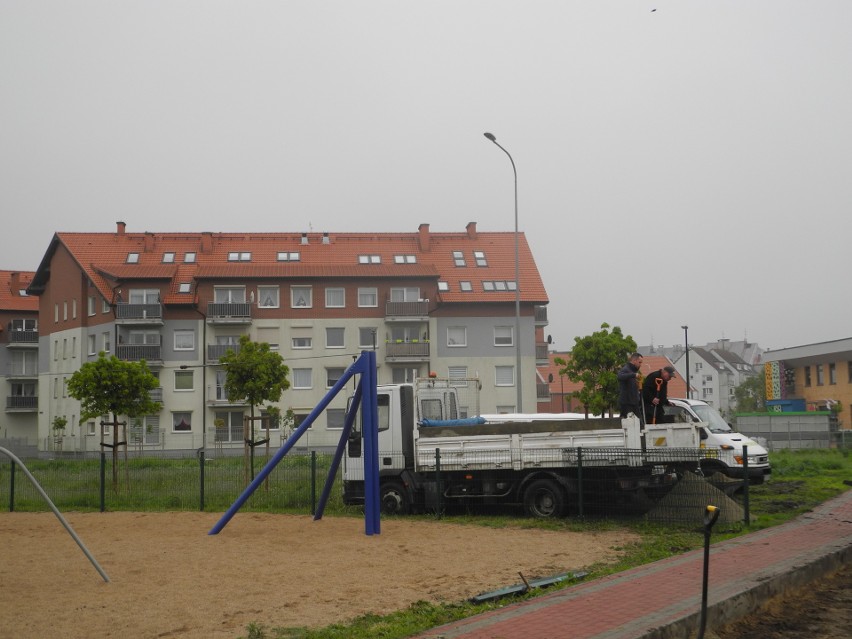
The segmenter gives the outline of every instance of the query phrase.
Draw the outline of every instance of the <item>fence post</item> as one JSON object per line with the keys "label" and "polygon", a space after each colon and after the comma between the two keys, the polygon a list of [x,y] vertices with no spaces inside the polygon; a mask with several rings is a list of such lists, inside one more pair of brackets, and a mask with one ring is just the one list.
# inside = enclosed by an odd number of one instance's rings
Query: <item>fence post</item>
{"label": "fence post", "polygon": [[10,496],[9,511],[14,513],[15,480],[15,469],[16,465],[13,460],[10,467]]}
{"label": "fence post", "polygon": [[443,490],[441,472],[441,467],[440,448],[435,448],[436,470],[436,479],[437,495],[436,493],[437,501],[437,513],[441,518],[444,510],[443,505]]}
{"label": "fence post", "polygon": [[748,445],[742,445],[743,463],[743,476],[744,481],[743,488],[744,510],[744,520],[746,525],[750,525],[750,502],[749,489],[750,481],[749,474],[748,451]]}
{"label": "fence post", "polygon": [[206,463],[205,458],[205,453],[204,449],[200,449],[198,455],[200,466],[200,511],[203,512],[205,508],[205,467]]}
{"label": "fence post", "polygon": [[311,454],[311,514],[316,516],[316,463],[317,465],[316,451],[312,449]]}
{"label": "fence post", "polygon": [[577,449],[577,459],[578,469],[577,473],[578,485],[578,515],[581,519],[584,515],[584,511],[583,494],[584,490],[583,479],[583,449],[579,446]]}
{"label": "fence post", "polygon": [[100,512],[105,512],[105,492],[106,470],[106,457],[103,448],[100,453],[100,484],[99,488]]}

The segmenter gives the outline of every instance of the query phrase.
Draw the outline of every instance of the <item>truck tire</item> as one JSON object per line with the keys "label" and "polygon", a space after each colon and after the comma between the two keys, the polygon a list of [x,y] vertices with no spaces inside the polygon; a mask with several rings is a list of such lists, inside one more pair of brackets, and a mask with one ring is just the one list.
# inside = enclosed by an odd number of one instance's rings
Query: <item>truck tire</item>
{"label": "truck tire", "polygon": [[401,483],[395,481],[383,483],[380,489],[381,510],[383,514],[390,515],[395,515],[408,514],[411,509],[411,504],[408,492]]}
{"label": "truck tire", "polygon": [[556,518],[561,517],[565,514],[566,504],[565,492],[557,482],[547,479],[540,479],[531,482],[525,489],[523,500],[525,510],[531,516],[537,518]]}

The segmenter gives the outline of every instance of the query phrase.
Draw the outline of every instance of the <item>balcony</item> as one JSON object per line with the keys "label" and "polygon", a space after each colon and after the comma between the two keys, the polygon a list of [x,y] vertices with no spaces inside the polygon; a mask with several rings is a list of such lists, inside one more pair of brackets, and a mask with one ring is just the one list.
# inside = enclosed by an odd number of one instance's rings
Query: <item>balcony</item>
{"label": "balcony", "polygon": [[386,302],[385,321],[391,322],[394,321],[428,321],[429,302],[424,299],[419,301],[393,302]]}
{"label": "balcony", "polygon": [[152,401],[158,402],[162,403],[163,399],[163,391],[162,387],[158,387],[153,389],[149,391],[149,396]]}
{"label": "balcony", "polygon": [[534,320],[536,326],[544,326],[549,324],[548,318],[547,307],[545,306],[534,306]]}
{"label": "balcony", "polygon": [[430,356],[430,343],[427,341],[411,341],[409,342],[402,341],[398,342],[386,342],[385,347],[386,352],[385,356],[385,360],[389,362],[420,362],[429,360]]}
{"label": "balcony", "polygon": [[116,356],[120,359],[126,361],[137,361],[144,360],[149,363],[156,362],[162,363],[162,347],[158,344],[154,345],[148,344],[119,344],[116,348]]}
{"label": "balcony", "polygon": [[116,323],[128,325],[136,324],[163,325],[162,303],[118,303],[116,306]]}
{"label": "balcony", "polygon": [[549,364],[548,343],[537,343],[535,349],[536,347],[536,364],[540,366],[545,365]]}
{"label": "balcony", "polygon": [[38,407],[38,396],[7,396],[6,401],[6,412],[30,412],[37,411]]}
{"label": "balcony", "polygon": [[236,353],[239,353],[240,349],[240,344],[207,344],[207,362],[217,362],[228,350],[232,350]]}
{"label": "balcony", "polygon": [[7,348],[22,347],[29,348],[38,347],[39,334],[37,330],[25,330],[13,329],[11,325],[9,325],[8,341]]}
{"label": "balcony", "polygon": [[251,304],[247,302],[209,302],[207,309],[207,323],[212,324],[249,324],[252,322],[251,311]]}
{"label": "balcony", "polygon": [[241,399],[233,400],[228,397],[225,387],[218,384],[214,386],[208,386],[207,403],[214,406],[242,406],[246,405],[245,399]]}
{"label": "balcony", "polygon": [[23,379],[38,378],[38,365],[33,361],[22,362],[18,361],[10,363],[8,377],[11,378]]}
{"label": "balcony", "polygon": [[538,400],[546,400],[550,399],[551,395],[548,383],[536,383],[536,395]]}

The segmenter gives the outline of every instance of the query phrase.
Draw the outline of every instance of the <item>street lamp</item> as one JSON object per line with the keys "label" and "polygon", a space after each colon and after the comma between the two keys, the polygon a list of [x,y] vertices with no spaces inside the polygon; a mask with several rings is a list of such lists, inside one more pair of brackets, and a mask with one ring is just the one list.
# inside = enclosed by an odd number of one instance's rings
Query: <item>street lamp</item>
{"label": "street lamp", "polygon": [[686,385],[686,398],[691,400],[690,385],[689,351],[688,336],[688,325],[684,325],[680,327],[684,330],[685,350],[685,355],[686,373],[685,377]]}
{"label": "street lamp", "polygon": [[523,413],[521,359],[520,305],[520,288],[519,255],[518,208],[517,173],[514,161],[510,153],[496,141],[496,137],[491,133],[485,131],[484,136],[504,152],[509,158],[512,166],[514,177],[514,249],[515,271],[515,331],[516,353],[516,368],[517,412]]}

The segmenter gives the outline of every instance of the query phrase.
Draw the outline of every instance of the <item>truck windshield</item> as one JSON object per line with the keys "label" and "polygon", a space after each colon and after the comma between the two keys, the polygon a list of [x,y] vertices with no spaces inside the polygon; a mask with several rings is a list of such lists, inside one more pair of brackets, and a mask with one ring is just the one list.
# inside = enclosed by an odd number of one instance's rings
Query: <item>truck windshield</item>
{"label": "truck windshield", "polygon": [[713,407],[706,405],[695,405],[690,408],[697,414],[701,421],[707,423],[710,431],[718,433],[731,432],[732,430],[730,426],[718,412]]}

